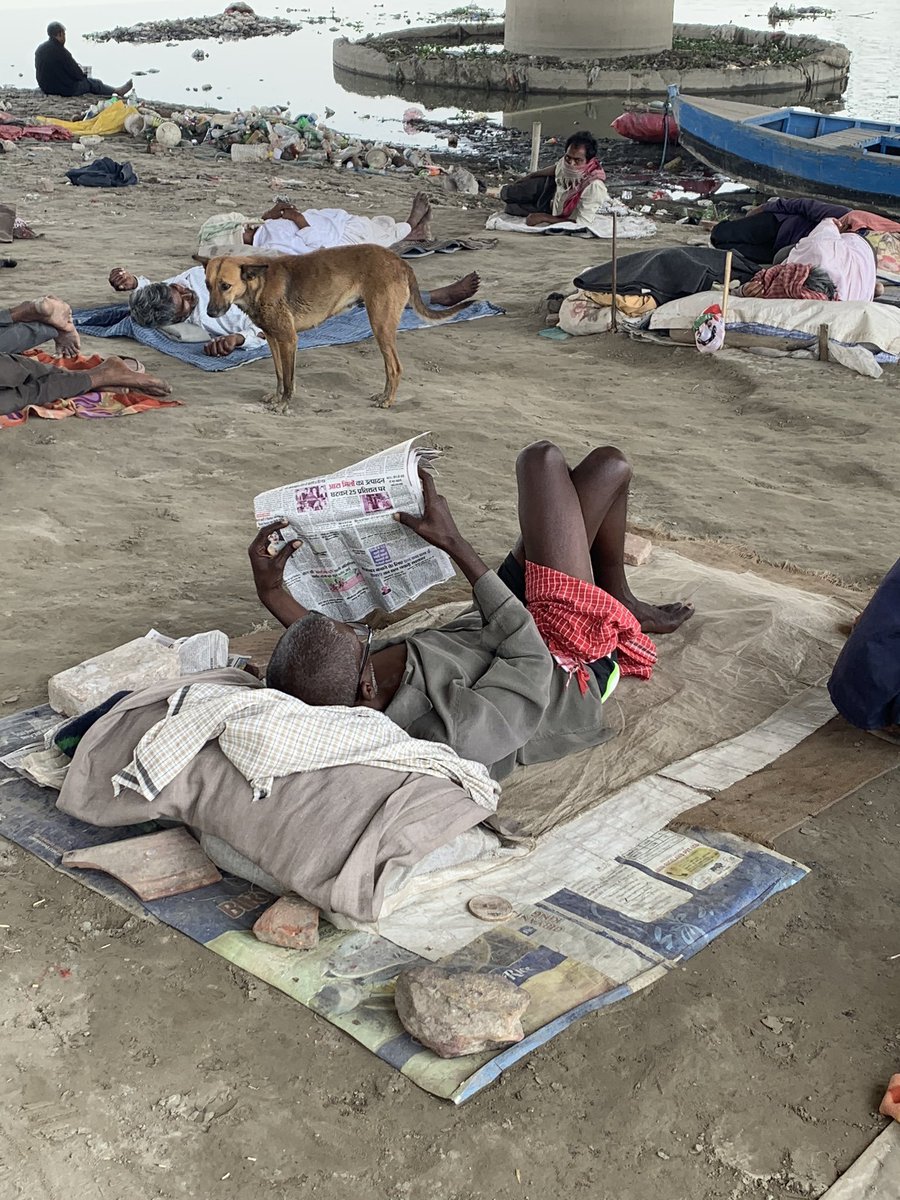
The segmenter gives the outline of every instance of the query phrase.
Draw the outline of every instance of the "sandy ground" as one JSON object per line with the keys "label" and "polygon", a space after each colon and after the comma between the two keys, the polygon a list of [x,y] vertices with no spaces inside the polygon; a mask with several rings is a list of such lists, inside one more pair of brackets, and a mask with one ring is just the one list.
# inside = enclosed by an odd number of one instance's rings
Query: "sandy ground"
{"label": "sandy ground", "polygon": [[[583,1022],[460,1112],[439,1105],[310,1013],[164,928],[141,923],[0,842],[0,928],[3,1110],[0,1198],[294,1197],[483,1198],[585,1195],[593,1200],[718,1200],[819,1194],[876,1133],[876,1086],[898,1066],[896,909],[884,888],[896,874],[896,779],[887,777],[779,846],[815,867],[813,874],[651,993]],[[881,575],[897,554],[897,375],[873,383],[829,365],[774,363],[734,354],[716,359],[604,337],[554,343],[538,338],[537,299],[607,253],[607,245],[506,236],[494,252],[427,259],[416,270],[425,287],[478,269],[486,296],[506,307],[507,317],[400,336],[405,376],[394,412],[375,411],[366,400],[381,384],[381,357],[371,344],[303,355],[294,413],[277,418],[261,408],[272,364],[209,376],[147,351],[147,368],[165,374],[185,407],[124,420],[39,422],[2,434],[1,608],[9,634],[0,669],[0,714],[45,700],[47,675],[155,626],[176,635],[212,627],[238,634],[263,619],[244,560],[254,493],[346,462],[425,429],[448,451],[441,478],[462,527],[487,557],[499,557],[513,536],[515,503],[508,482],[517,448],[536,437],[556,438],[575,458],[597,443],[619,443],[635,461],[634,520],[678,538],[714,539],[770,563],[785,562],[862,587]],[[200,156],[134,157],[142,185],[119,193],[64,187],[71,151],[50,145],[0,159],[2,192],[46,237],[14,245],[19,267],[2,275],[4,303],[52,290],[77,304],[114,300],[105,278],[115,264],[165,278],[188,265],[200,221],[218,209],[262,210],[272,201],[274,168],[241,168]],[[303,178],[298,203],[406,216],[413,187],[408,181],[281,169],[278,177]],[[486,209],[447,203],[435,187],[437,232],[478,234]],[[771,1014],[786,1024],[778,1037],[759,1022]],[[134,351],[130,344],[94,342],[90,349]],[[134,143],[112,145],[113,157],[134,156]],[[665,228],[669,242],[698,237]]]}

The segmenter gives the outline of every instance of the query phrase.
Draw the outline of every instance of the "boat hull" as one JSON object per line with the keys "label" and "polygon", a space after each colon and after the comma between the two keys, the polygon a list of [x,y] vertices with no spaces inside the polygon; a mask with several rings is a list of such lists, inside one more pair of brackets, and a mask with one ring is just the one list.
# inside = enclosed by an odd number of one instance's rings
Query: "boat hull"
{"label": "boat hull", "polygon": [[[780,111],[711,101],[703,108],[681,97],[674,98],[674,114],[679,125],[681,145],[706,166],[771,194],[788,194],[831,201],[893,217],[900,217],[900,155],[868,154],[853,146],[835,147],[819,144],[815,138],[804,138],[773,131],[759,122],[777,117]],[[851,130],[849,136],[870,137],[866,128]],[[872,137],[878,136],[878,130],[873,128]]]}

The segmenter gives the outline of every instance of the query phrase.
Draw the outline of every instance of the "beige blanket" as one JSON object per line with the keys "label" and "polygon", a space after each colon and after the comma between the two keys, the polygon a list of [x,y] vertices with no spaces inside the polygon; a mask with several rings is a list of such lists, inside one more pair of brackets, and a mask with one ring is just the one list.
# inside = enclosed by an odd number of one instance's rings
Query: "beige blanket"
{"label": "beige blanket", "polygon": [[205,747],[151,804],[133,790],[114,796],[111,777],[129,763],[142,736],[166,714],[166,698],[187,682],[204,681],[255,686],[244,673],[227,669],[156,684],[124,699],[89,730],[77,750],[58,799],[58,808],[87,823],[108,827],[125,826],[159,818],[172,819],[221,838],[290,889],[320,907],[364,922],[378,919],[387,883],[400,869],[411,866],[483,819],[486,814],[457,784],[436,778],[373,767],[345,766],[292,775],[275,781],[267,798],[253,804],[247,782],[213,741]]}

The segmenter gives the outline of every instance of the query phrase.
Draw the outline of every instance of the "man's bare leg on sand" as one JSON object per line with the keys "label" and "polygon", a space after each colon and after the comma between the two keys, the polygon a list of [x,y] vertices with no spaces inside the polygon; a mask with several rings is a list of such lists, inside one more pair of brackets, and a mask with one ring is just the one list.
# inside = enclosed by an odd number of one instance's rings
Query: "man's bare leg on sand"
{"label": "man's bare leg on sand", "polygon": [[89,370],[88,374],[94,387],[98,390],[122,390],[135,389],[146,394],[157,397],[168,395],[171,391],[171,387],[159,378],[145,372],[138,372],[128,365],[127,361],[117,357],[109,357],[95,367]]}
{"label": "man's bare leg on sand", "polygon": [[631,469],[624,455],[613,447],[597,448],[571,471],[560,449],[550,442],[539,442],[523,449],[516,462],[521,537],[513,553],[522,565],[526,559],[598,585],[628,608],[638,619],[644,632],[658,634],[671,633],[694,614],[692,604],[675,603],[656,606],[637,599],[628,585],[624,568],[624,542]]}
{"label": "man's bare leg on sand", "polygon": [[480,286],[480,278],[477,272],[473,272],[449,285],[431,290],[429,296],[431,304],[441,307],[448,307],[461,302],[474,296]]}
{"label": "man's bare leg on sand", "polygon": [[431,224],[432,210],[431,202],[427,194],[423,192],[417,192],[414,196],[412,206],[407,221],[410,226],[410,232],[399,245],[409,242],[428,241],[432,239],[432,228]]}

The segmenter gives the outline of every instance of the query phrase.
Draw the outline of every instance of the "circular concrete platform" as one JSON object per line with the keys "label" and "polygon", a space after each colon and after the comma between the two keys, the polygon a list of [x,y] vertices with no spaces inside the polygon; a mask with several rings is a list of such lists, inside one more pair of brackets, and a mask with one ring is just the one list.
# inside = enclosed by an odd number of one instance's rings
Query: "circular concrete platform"
{"label": "circular concrete platform", "polygon": [[734,26],[675,24],[673,50],[637,57],[575,61],[510,53],[503,48],[503,23],[438,25],[405,29],[353,41],[340,37],[333,44],[333,66],[344,75],[380,80],[397,87],[455,88],[505,94],[612,95],[664,96],[668,84],[677,84],[684,93],[701,94],[798,92],[839,94],[846,87],[851,53],[842,45],[810,36],[752,30]]}

